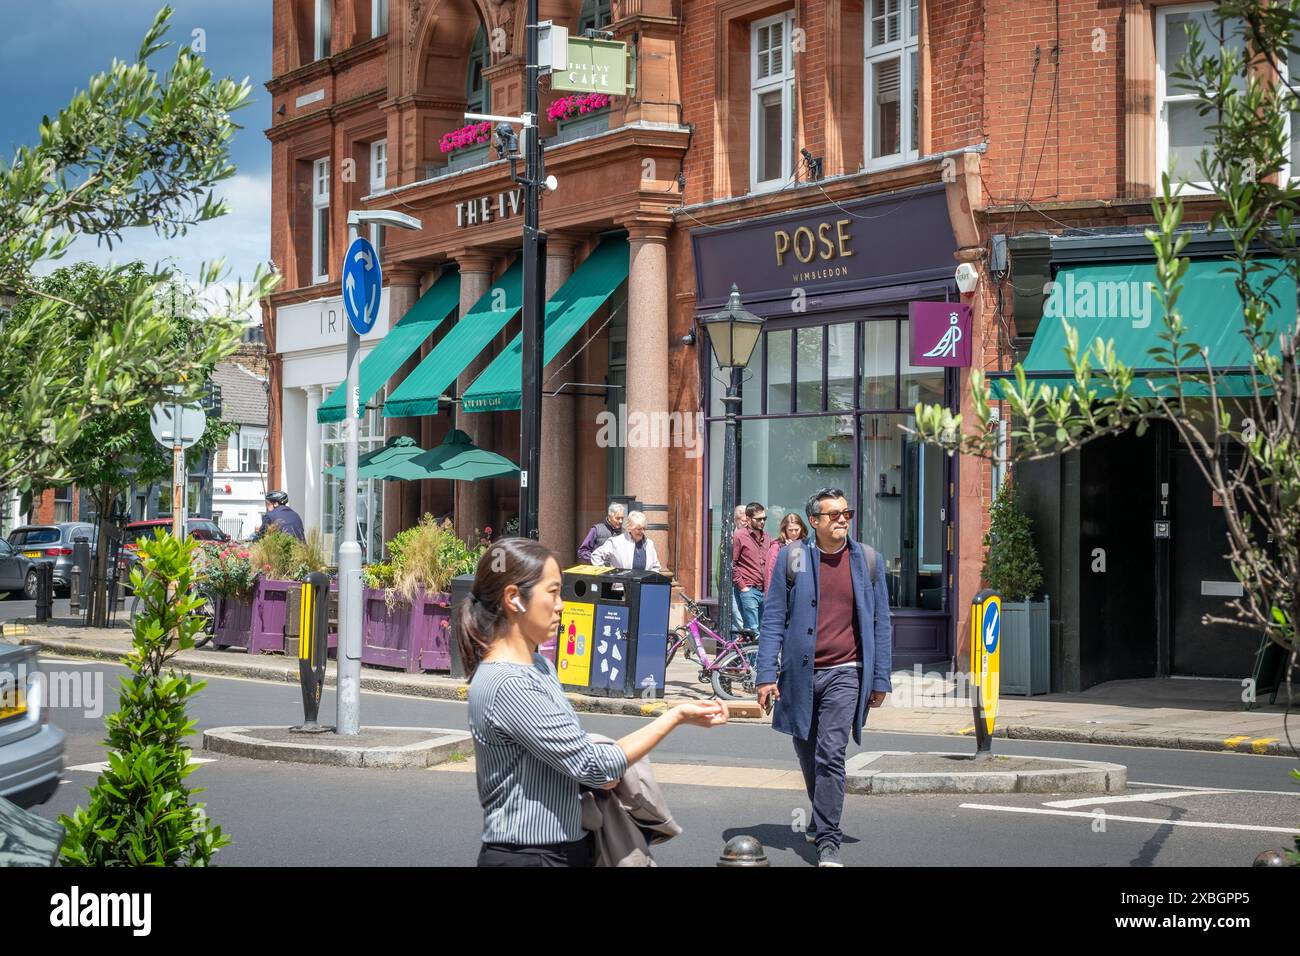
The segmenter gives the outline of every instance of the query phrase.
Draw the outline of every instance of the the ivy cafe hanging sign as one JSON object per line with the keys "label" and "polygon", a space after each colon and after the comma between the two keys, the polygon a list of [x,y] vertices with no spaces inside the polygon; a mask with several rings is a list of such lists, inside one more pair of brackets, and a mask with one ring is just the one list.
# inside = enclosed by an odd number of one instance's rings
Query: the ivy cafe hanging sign
{"label": "the ivy cafe hanging sign", "polygon": [[627,47],[626,42],[596,39],[580,39],[571,37],[568,42],[567,54],[568,60],[567,69],[552,71],[550,83],[552,91],[599,92],[614,95],[627,95]]}
{"label": "the ivy cafe hanging sign", "polygon": [[455,203],[456,227],[461,228],[518,216],[522,210],[522,189],[516,189]]}

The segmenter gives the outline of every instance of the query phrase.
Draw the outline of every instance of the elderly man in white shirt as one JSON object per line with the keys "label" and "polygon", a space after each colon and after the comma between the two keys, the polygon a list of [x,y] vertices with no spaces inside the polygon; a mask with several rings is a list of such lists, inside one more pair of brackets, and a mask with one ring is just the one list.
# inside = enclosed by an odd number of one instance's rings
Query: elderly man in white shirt
{"label": "elderly man in white shirt", "polygon": [[661,567],[653,542],[646,536],[645,529],[646,518],[643,512],[633,511],[626,516],[624,533],[611,537],[591,554],[592,565],[603,565],[623,569],[658,571]]}

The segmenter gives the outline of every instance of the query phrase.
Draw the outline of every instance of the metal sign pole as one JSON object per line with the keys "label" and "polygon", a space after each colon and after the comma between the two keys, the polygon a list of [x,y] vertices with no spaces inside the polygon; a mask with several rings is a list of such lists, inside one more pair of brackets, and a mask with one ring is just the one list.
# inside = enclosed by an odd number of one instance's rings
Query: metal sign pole
{"label": "metal sign pole", "polygon": [[[360,336],[350,321],[345,323],[347,357],[345,435],[345,469],[343,539],[339,552],[339,646],[337,660],[337,697],[336,732],[341,735],[359,734],[359,697],[361,633],[362,627],[361,550],[357,538],[357,503],[358,435],[360,407],[359,360]],[[349,249],[358,236],[358,226],[352,223],[349,227]]]}
{"label": "metal sign pole", "polygon": [[531,124],[523,129],[525,155],[523,261],[521,431],[520,536],[538,539],[540,460],[545,299],[544,261],[547,240],[539,227],[541,148],[537,119],[539,106],[538,25],[538,0],[528,0],[526,17],[525,116],[531,118]]}

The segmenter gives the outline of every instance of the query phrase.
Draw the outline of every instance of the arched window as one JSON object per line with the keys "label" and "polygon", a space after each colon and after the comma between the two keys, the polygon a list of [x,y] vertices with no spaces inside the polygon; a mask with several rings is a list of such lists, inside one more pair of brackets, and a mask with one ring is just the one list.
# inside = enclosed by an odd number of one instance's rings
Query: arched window
{"label": "arched window", "polygon": [[583,0],[578,26],[578,35],[581,36],[586,29],[604,30],[611,21],[611,0]]}
{"label": "arched window", "polygon": [[483,73],[491,63],[486,32],[481,23],[475,35],[469,58],[466,84],[467,112],[487,113],[490,107],[490,89]]}

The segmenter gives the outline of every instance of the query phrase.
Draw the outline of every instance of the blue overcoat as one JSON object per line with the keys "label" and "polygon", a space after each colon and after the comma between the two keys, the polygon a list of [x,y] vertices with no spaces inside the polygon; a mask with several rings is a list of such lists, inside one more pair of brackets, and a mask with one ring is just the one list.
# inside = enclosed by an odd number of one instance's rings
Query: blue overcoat
{"label": "blue overcoat", "polygon": [[[807,740],[811,729],[813,698],[813,674],[818,618],[820,552],[814,540],[804,543],[804,567],[796,570],[792,587],[786,588],[789,545],[782,546],[776,555],[770,586],[764,598],[757,663],[757,684],[776,682],[781,696],[773,712],[773,729]],[[891,623],[885,572],[878,554],[877,581],[871,586],[864,547],[848,538],[857,630],[860,640],[864,675],[852,728],[854,741],[860,745],[870,691],[891,692],[892,646]]]}

